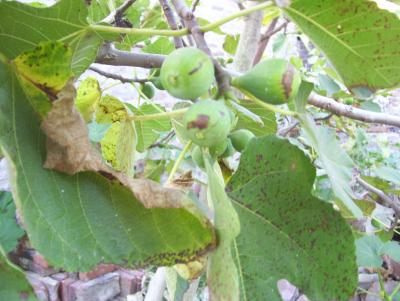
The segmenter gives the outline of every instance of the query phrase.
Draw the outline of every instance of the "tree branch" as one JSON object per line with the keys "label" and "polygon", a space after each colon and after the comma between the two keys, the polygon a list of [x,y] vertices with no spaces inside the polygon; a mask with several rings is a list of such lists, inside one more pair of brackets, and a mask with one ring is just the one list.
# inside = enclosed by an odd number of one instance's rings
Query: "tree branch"
{"label": "tree branch", "polygon": [[288,22],[286,21],[277,27],[276,26],[279,18],[274,18],[276,19],[272,20],[266,32],[265,33],[261,35],[260,42],[255,56],[253,61],[253,65],[256,65],[261,59],[268,45],[270,38],[279,31],[287,26]]}
{"label": "tree branch", "polygon": [[[400,116],[381,113],[372,112],[339,103],[332,99],[324,96],[319,95],[313,92],[309,98],[308,103],[314,106],[328,111],[336,115],[347,117],[356,120],[368,123],[376,123],[400,127]],[[96,62],[101,64],[121,66],[129,66],[145,68],[160,68],[165,58],[165,55],[134,53],[117,50],[110,44],[105,44],[100,50]],[[232,74],[235,76],[239,76],[240,74],[236,72],[227,70],[220,68],[226,73]]]}
{"label": "tree branch", "polygon": [[365,189],[375,194],[379,197],[382,202],[383,205],[388,207],[394,210],[396,217],[400,217],[400,206],[392,199],[381,190],[371,185],[365,181],[359,176],[357,176],[357,182]]}
{"label": "tree branch", "polygon": [[204,33],[200,27],[192,11],[188,8],[183,0],[171,0],[171,1],[177,12],[183,21],[185,26],[189,31],[192,35],[198,48],[200,49],[210,56],[213,60],[215,71],[215,75],[218,85],[219,96],[223,95],[230,90],[230,75],[222,67],[217,60],[213,58],[210,50],[204,37]]}
{"label": "tree branch", "polygon": [[347,105],[342,104],[330,98],[323,96],[317,94],[313,92],[308,99],[308,103],[315,106],[333,113],[340,116],[344,116],[352,119],[357,120],[368,123],[376,123],[390,125],[400,127],[400,117],[398,116],[382,113],[372,112],[360,109]]}
{"label": "tree branch", "polygon": [[[159,0],[161,6],[164,12],[164,14],[166,18],[170,28],[173,30],[177,30],[178,28],[173,12],[170,7],[168,3],[168,0]],[[183,43],[181,38],[179,37],[174,37],[174,43],[176,48],[180,48],[183,47]]]}
{"label": "tree branch", "polygon": [[90,66],[89,69],[105,77],[113,79],[118,80],[123,83],[134,83],[132,82],[141,83],[145,83],[149,81],[149,79],[128,78],[122,76],[114,73],[110,73],[97,68],[93,66]]}
{"label": "tree branch", "polygon": [[107,23],[112,23],[113,21],[117,21],[121,19],[123,15],[126,11],[136,0],[127,0],[113,12],[111,13],[102,20],[102,22]]}
{"label": "tree branch", "polygon": [[240,72],[245,72],[252,67],[252,63],[256,54],[257,49],[257,45],[259,44],[261,34],[260,29],[262,27],[262,23],[264,15],[264,11],[256,11],[249,15],[244,18],[244,26],[240,37],[235,56],[235,69]]}
{"label": "tree branch", "polygon": [[102,46],[99,51],[95,62],[102,64],[118,66],[128,66],[144,68],[148,69],[155,68],[160,68],[162,64],[165,59],[165,55],[151,54],[135,53],[117,50],[112,44],[107,43]]}

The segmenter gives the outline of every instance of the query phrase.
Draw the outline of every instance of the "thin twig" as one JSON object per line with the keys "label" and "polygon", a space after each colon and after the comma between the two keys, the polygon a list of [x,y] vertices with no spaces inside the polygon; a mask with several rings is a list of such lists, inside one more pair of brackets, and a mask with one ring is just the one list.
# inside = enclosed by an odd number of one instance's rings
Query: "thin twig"
{"label": "thin twig", "polygon": [[[373,123],[382,124],[400,127],[400,116],[383,113],[372,112],[339,103],[333,99],[313,93],[312,92],[307,102],[314,106],[328,111],[336,115],[368,123]],[[166,57],[165,55],[152,54],[132,53],[118,50],[106,43],[100,50],[96,62],[101,64],[121,66],[129,66],[145,68],[160,68]],[[224,72],[232,74],[234,76],[240,76],[240,73],[233,71],[224,69]]]}
{"label": "thin twig", "polygon": [[204,33],[201,29],[192,11],[188,8],[183,0],[171,0],[174,7],[180,17],[183,21],[185,26],[189,31],[192,35],[198,48],[205,52],[207,54],[213,59],[216,79],[218,84],[219,96],[223,95],[230,90],[230,76],[222,67],[217,60],[213,58],[210,50],[204,37]]}
{"label": "thin twig", "polygon": [[370,192],[371,192],[377,195],[382,202],[383,205],[388,207],[394,210],[396,216],[399,217],[400,215],[400,205],[395,202],[395,200],[394,200],[387,195],[381,190],[373,186],[364,180],[359,176],[357,176],[357,182],[364,188]]}
{"label": "thin twig", "polygon": [[102,22],[107,23],[111,23],[115,21],[117,21],[121,19],[123,15],[126,11],[136,0],[128,0],[126,1],[114,11],[107,16],[102,20]]}
{"label": "thin twig", "polygon": [[[287,27],[288,21],[286,21],[277,27],[275,27],[278,20],[278,18],[276,18],[272,21],[271,21],[270,25],[266,32],[261,36],[260,41],[259,47],[258,47],[256,55],[253,62],[253,65],[256,65],[261,59],[265,51],[272,36],[282,30],[282,29]],[[276,21],[274,25],[274,23],[275,19]]]}
{"label": "thin twig", "polygon": [[123,83],[134,83],[132,82],[141,83],[145,83],[149,81],[149,79],[128,78],[127,78],[117,74],[104,71],[93,66],[90,66],[89,69],[105,77],[113,79],[118,80]]}
{"label": "thin twig", "polygon": [[[280,130],[278,134],[281,136],[285,137],[287,135],[295,128],[301,123],[299,121],[295,121],[294,123],[285,128]],[[329,114],[329,115],[322,117],[318,118],[314,118],[314,121],[321,121],[330,119],[333,115],[334,114]]]}
{"label": "thin twig", "polygon": [[193,14],[194,13],[197,7],[200,2],[200,0],[194,0],[191,6],[191,10]]}
{"label": "thin twig", "polygon": [[160,140],[152,144],[151,144],[149,148],[153,148],[161,146],[169,142],[175,135],[175,131],[173,130],[172,130],[164,137]]}
{"label": "thin twig", "polygon": [[352,106],[342,104],[330,98],[323,96],[317,94],[313,92],[308,99],[308,103],[315,106],[333,113],[340,116],[344,116],[352,119],[362,121],[368,123],[376,123],[390,125],[400,127],[400,117],[384,113],[380,113],[359,109]]}
{"label": "thin twig", "polygon": [[279,18],[280,17],[275,17],[270,23],[268,27],[267,32],[260,37],[258,48],[257,47],[256,53],[253,60],[253,66],[257,64],[261,59],[269,41],[269,38],[273,35],[271,34],[267,36],[266,35],[267,33],[272,32],[273,32],[278,22]]}
{"label": "thin twig", "polygon": [[[161,6],[170,28],[173,30],[177,30],[179,29],[175,19],[175,17],[168,3],[168,0],[159,0]],[[174,37],[174,43],[176,48],[180,48],[183,47],[182,37]]]}

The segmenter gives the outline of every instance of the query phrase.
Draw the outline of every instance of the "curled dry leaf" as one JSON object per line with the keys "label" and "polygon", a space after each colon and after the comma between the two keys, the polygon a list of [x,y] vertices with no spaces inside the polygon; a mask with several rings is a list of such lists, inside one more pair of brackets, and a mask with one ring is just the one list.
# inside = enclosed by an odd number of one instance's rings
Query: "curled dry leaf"
{"label": "curled dry leaf", "polygon": [[179,208],[183,207],[194,213],[198,212],[193,206],[190,206],[190,201],[187,201],[184,192],[180,190],[169,188],[165,188],[157,183],[147,179],[133,179],[120,172],[117,172],[103,162],[101,155],[92,147],[88,137],[88,130],[85,122],[80,114],[74,106],[74,101],[76,92],[72,82],[69,82],[58,95],[57,99],[53,103],[53,107],[42,122],[42,129],[47,136],[47,155],[44,167],[66,173],[72,175],[79,172],[86,171],[93,171],[98,172],[111,180],[116,180],[131,190],[137,199],[141,201],[146,208]]}

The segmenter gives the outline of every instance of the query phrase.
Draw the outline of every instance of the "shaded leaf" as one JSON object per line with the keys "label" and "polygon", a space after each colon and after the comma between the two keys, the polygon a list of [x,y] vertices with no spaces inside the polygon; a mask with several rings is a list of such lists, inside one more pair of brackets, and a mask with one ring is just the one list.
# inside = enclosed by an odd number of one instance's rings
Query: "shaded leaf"
{"label": "shaded leaf", "polygon": [[228,53],[232,55],[234,55],[236,52],[237,47],[239,42],[240,36],[241,35],[231,35],[227,34],[225,37],[225,39],[223,45],[223,49]]}
{"label": "shaded leaf", "polygon": [[351,229],[337,211],[333,209],[331,204],[322,201],[312,196],[311,191],[315,177],[315,169],[303,152],[289,142],[273,136],[268,136],[253,139],[242,154],[239,167],[227,186],[228,194],[233,200],[241,221],[241,232],[236,241],[234,250],[239,270],[242,300],[281,300],[277,287],[277,280],[286,279],[302,290],[311,300],[348,300],[357,285],[357,267],[355,261],[355,250]]}
{"label": "shaded leaf", "polygon": [[292,0],[290,6],[285,8],[285,12],[315,44],[322,50],[341,76],[344,82],[350,89],[365,88],[372,90],[383,88],[390,88],[398,85],[400,81],[400,52],[397,47],[397,43],[400,32],[400,20],[396,15],[386,10],[378,8],[376,2],[361,0],[346,1],[328,0]]}
{"label": "shaded leaf", "polygon": [[397,185],[400,185],[400,172],[397,170],[389,167],[383,166],[381,166],[374,171],[377,176],[383,179],[391,182]]}
{"label": "shaded leaf", "polygon": [[92,31],[86,21],[88,12],[84,1],[80,0],[61,0],[51,7],[39,8],[13,1],[2,1],[0,4],[0,36],[2,40],[0,47],[0,52],[10,59],[13,59],[24,51],[30,50],[43,41],[51,41],[62,40],[67,43],[72,47],[74,53],[72,62],[73,72],[78,75],[83,72],[95,59],[102,37]]}
{"label": "shaded leaf", "polygon": [[[185,195],[178,191],[163,188],[155,183],[144,180],[136,180],[123,185],[95,172],[88,171],[69,176],[53,170],[47,170],[42,167],[46,152],[44,135],[40,128],[41,120],[33,109],[25,92],[21,87],[18,77],[9,66],[0,63],[0,146],[12,164],[15,202],[20,210],[28,234],[33,246],[53,265],[64,269],[86,271],[101,262],[110,262],[127,266],[151,264],[166,265],[193,260],[200,253],[206,252],[213,244],[213,233],[206,221],[197,214],[190,213],[187,209],[179,208],[186,199]],[[59,96],[60,108],[74,109],[71,85]],[[80,132],[86,131],[86,135],[81,134],[81,139],[87,139],[87,129],[83,120],[75,120],[73,116],[80,116],[77,111],[71,118],[81,124]],[[54,135],[53,139],[58,145],[63,137]],[[112,175],[112,171],[108,170],[107,176]],[[155,209],[146,209],[144,204]],[[118,176],[120,181],[124,180],[123,176]],[[63,107],[65,101],[70,105]],[[156,208],[165,206],[174,208]]]}
{"label": "shaded leaf", "polygon": [[[171,127],[171,122],[167,119],[158,119],[160,120],[153,119],[155,120],[135,121],[135,125],[137,136],[137,151],[141,152],[145,151],[148,147],[159,139],[162,132],[170,131]],[[135,115],[144,115],[160,113],[165,111],[161,107],[153,104],[144,104],[137,108],[129,105],[129,107]]]}
{"label": "shaded leaf", "polygon": [[353,161],[348,155],[340,146],[336,139],[334,131],[329,128],[321,126],[317,126],[313,118],[307,114],[305,107],[309,95],[313,87],[310,83],[303,82],[300,87],[295,101],[296,109],[299,114],[298,117],[302,126],[302,133],[305,137],[308,144],[313,147],[319,156],[319,158],[331,182],[332,188],[337,198],[337,202],[340,208],[346,207],[355,217],[359,218],[362,216],[362,212],[354,202],[352,198],[352,191],[350,184],[352,177],[352,169],[354,165]]}
{"label": "shaded leaf", "polygon": [[383,260],[381,256],[381,251],[383,244],[381,240],[377,236],[373,235],[367,235],[363,237],[356,240],[357,262],[358,265],[364,267],[374,267],[378,268],[382,266]]}
{"label": "shaded leaf", "polygon": [[16,212],[14,203],[10,192],[6,192],[2,191],[4,192],[0,192],[0,245],[3,249],[6,254],[10,252],[16,248],[19,239],[24,235],[24,231],[18,226],[16,219],[15,212]]}
{"label": "shaded leaf", "polygon": [[9,261],[6,256],[5,252],[2,247],[2,243],[0,240],[0,300],[15,301],[33,301],[37,300],[33,292],[31,287],[25,277],[23,272],[16,266]]}
{"label": "shaded leaf", "polygon": [[234,240],[240,232],[240,224],[237,212],[235,210],[230,199],[224,190],[225,186],[220,168],[217,162],[213,162],[209,154],[204,154],[204,159],[208,180],[208,200],[212,201],[214,212],[214,225],[216,229],[218,238],[218,246],[216,250],[212,252],[208,259],[207,279],[210,296],[210,300],[227,301],[235,301],[239,300],[239,294],[238,271],[235,265],[234,258],[232,252],[232,248]]}
{"label": "shaded leaf", "polygon": [[238,121],[235,129],[243,129],[241,128],[247,129],[254,133],[257,136],[261,136],[276,133],[277,127],[276,119],[275,117],[275,113],[268,110],[251,101],[241,100],[239,104],[253,113],[259,116],[264,124],[264,126],[262,126],[257,122],[253,119],[246,115],[241,112],[237,113],[238,117]]}

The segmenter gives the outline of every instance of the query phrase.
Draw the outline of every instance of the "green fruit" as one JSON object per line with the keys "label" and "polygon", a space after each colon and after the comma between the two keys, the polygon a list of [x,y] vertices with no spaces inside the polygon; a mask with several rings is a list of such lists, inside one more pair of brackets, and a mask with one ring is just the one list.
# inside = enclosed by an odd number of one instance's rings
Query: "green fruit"
{"label": "green fruit", "polygon": [[261,62],[242,76],[233,79],[232,85],[244,90],[261,100],[267,103],[275,105],[283,104],[292,100],[297,93],[301,82],[301,77],[295,68],[287,61],[283,59],[268,59]]}
{"label": "green fruit", "polygon": [[229,139],[225,139],[220,142],[210,147],[209,150],[211,155],[216,158],[220,157],[224,153],[227,148]]}
{"label": "green fruit", "polygon": [[233,146],[237,151],[241,152],[245,149],[249,142],[255,135],[250,131],[246,129],[240,129],[231,133],[229,136]]}
{"label": "green fruit", "polygon": [[170,94],[176,97],[184,99],[195,99],[207,92],[214,80],[214,68],[213,63],[209,56],[202,51],[196,48],[191,47],[189,48],[180,48],[172,52],[165,60],[161,68],[160,76],[162,84]]}
{"label": "green fruit", "polygon": [[228,142],[227,147],[225,151],[221,156],[223,158],[231,157],[235,152],[235,148],[233,147],[231,139],[228,138]]}
{"label": "green fruit", "polygon": [[182,132],[186,138],[191,140],[197,145],[205,147],[211,147],[226,139],[230,131],[231,121],[230,113],[223,101],[205,100],[200,100],[189,108],[185,113],[183,117],[183,125]]}
{"label": "green fruit", "polygon": [[201,149],[199,146],[195,146],[192,151],[192,157],[193,161],[197,166],[201,168],[205,168],[205,164]]}
{"label": "green fruit", "polygon": [[147,83],[145,83],[140,85],[140,88],[142,92],[148,99],[152,99],[154,97],[155,93],[154,88],[151,84]]}

